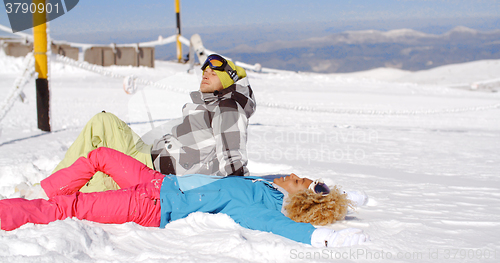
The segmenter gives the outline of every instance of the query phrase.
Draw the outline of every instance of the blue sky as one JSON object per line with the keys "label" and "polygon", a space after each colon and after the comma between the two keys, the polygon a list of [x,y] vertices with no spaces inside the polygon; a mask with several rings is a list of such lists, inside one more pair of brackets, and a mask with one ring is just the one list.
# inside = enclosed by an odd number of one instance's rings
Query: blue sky
{"label": "blue sky", "polygon": [[[293,23],[318,22],[333,23],[340,21],[365,20],[382,20],[407,18],[432,19],[441,18],[500,17],[500,1],[494,0],[326,0],[231,0],[194,1],[181,0],[181,18],[183,27],[213,26],[266,24],[271,25]],[[51,23],[51,30],[55,33],[110,31],[152,29],[175,27],[175,17],[174,0],[147,0],[143,1],[131,0],[80,0],[77,6],[69,12]],[[10,26],[3,4],[0,8],[0,24]]]}

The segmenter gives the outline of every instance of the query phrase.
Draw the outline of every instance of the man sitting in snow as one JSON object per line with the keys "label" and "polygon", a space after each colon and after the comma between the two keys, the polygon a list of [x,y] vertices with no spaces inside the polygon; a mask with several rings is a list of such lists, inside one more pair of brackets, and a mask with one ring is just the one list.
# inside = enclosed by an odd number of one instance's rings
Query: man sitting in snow
{"label": "man sitting in snow", "polygon": [[[190,94],[193,103],[186,103],[182,110],[183,116],[181,122],[172,127],[169,133],[154,141],[153,145],[146,145],[132,129],[113,114],[104,112],[95,115],[86,125],[78,137],[68,150],[64,158],[58,165],[53,172],[69,166],[81,156],[85,156],[94,149],[101,147],[109,147],[131,156],[150,167],[164,174],[171,174],[181,176],[185,174],[199,174],[225,176],[232,175],[248,175],[246,147],[248,120],[255,110],[256,104],[252,89],[248,86],[244,86],[234,83],[247,76],[244,69],[218,55],[214,54],[209,56],[202,66],[203,75],[199,91],[195,91]],[[82,187],[81,192],[95,192],[108,190],[119,189],[118,185],[108,176],[102,173],[96,173],[91,180]]]}
{"label": "man sitting in snow", "polygon": [[[330,188],[322,182],[299,177],[294,174],[277,178],[271,182],[259,177],[245,176],[211,176],[196,174],[179,177],[174,175],[163,175],[131,157],[110,148],[101,147],[90,152],[87,157],[81,157],[69,167],[60,170],[41,182],[50,199],[27,200],[20,198],[0,200],[0,229],[5,230],[13,230],[27,223],[43,224],[72,217],[100,223],[122,224],[128,222],[134,222],[140,225],[150,227],[165,227],[169,222],[186,217],[191,213],[197,212],[212,213],[223,213],[229,216],[237,223],[246,228],[270,232],[300,242],[319,247],[333,247],[354,245],[365,242],[369,239],[361,230],[350,228],[338,231],[327,228],[317,228],[312,225],[328,225],[344,218],[349,207],[355,205],[349,194],[343,193],[338,187]],[[97,170],[112,176],[122,189],[97,193],[83,193],[77,192]]]}

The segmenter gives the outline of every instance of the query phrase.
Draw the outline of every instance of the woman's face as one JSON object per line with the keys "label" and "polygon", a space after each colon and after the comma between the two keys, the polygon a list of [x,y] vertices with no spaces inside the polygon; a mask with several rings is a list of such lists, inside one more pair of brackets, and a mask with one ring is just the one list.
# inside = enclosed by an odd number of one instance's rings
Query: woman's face
{"label": "woman's face", "polygon": [[279,178],[274,179],[273,182],[274,183],[283,188],[290,194],[293,194],[301,190],[307,189],[309,186],[313,181],[307,178],[301,178],[296,175],[293,172],[291,175]]}

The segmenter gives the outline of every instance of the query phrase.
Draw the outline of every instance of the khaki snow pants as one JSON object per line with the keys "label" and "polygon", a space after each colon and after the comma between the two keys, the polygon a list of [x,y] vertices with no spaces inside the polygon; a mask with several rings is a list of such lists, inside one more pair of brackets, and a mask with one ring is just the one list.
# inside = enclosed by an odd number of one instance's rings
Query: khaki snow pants
{"label": "khaki snow pants", "polygon": [[[138,160],[153,169],[153,164],[151,156],[151,146],[144,143],[140,138],[127,124],[111,113],[101,112],[90,119],[77,138],[69,148],[64,158],[56,167],[52,173],[64,168],[68,167],[74,163],[79,157],[87,157],[88,153],[93,150],[100,147],[106,147],[114,149],[132,157]],[[81,188],[79,192],[99,192],[109,190],[116,190],[120,188],[112,178],[101,172],[96,172],[88,183]]]}

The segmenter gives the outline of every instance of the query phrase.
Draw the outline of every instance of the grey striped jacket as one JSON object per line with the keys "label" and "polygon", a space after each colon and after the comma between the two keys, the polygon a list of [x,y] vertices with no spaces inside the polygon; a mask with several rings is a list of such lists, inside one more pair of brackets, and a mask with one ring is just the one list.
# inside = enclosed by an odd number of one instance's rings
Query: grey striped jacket
{"label": "grey striped jacket", "polygon": [[237,84],[233,85],[221,91],[212,93],[203,93],[199,91],[190,92],[192,103],[185,104],[182,110],[183,116],[181,122],[171,128],[171,132],[160,139],[154,141],[151,152],[155,169],[165,174],[173,174],[180,176],[187,174],[200,174],[224,176],[233,175],[250,175],[246,166],[248,159],[246,149],[248,119],[255,112],[256,104],[253,92],[250,86],[244,86]]}

